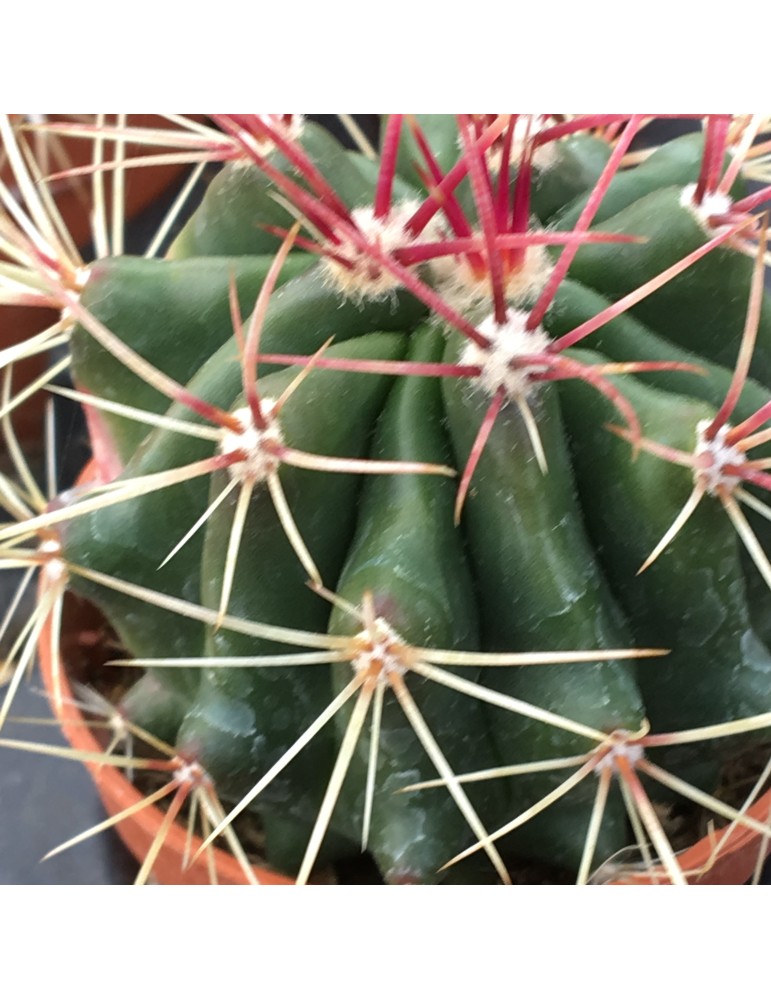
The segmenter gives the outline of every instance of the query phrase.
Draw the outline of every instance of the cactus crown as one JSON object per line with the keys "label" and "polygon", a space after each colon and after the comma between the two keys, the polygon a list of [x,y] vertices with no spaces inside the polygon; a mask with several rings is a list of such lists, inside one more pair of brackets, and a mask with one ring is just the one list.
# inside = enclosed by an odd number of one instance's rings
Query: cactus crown
{"label": "cactus crown", "polygon": [[[256,879],[232,822],[244,814],[262,831],[267,865],[302,882],[365,849],[388,882],[511,880],[522,858],[548,862],[579,882],[632,843],[650,880],[703,879],[738,829],[750,830],[764,846],[771,831],[751,810],[766,776],[739,802],[715,792],[727,763],[768,739],[771,711],[768,419],[771,415],[771,304],[763,287],[768,254],[763,207],[770,189],[746,187],[764,123],[761,117],[710,115],[699,130],[646,150],[643,116],[388,116],[381,124],[380,152],[352,150],[300,115],[217,115],[210,126],[139,128],[125,122],[58,123],[46,134],[118,149],[110,168],[121,178],[132,155],[163,165],[183,151],[194,161],[224,164],[162,258],[125,256],[114,232],[87,267],[68,238],[22,124],[3,119],[1,136],[14,177],[0,185],[0,301],[57,308],[53,327],[0,353],[5,379],[1,418],[14,472],[0,477],[0,501],[12,520],[0,528],[0,561],[40,575],[38,609],[10,643],[0,745],[34,746],[8,737],[13,698],[42,633],[52,648],[55,707],[65,698],[58,644],[66,592],[99,606],[138,675],[113,715],[120,723],[103,759],[164,777],[148,802],[169,795],[172,820],[188,798],[204,818],[205,850],[222,834],[250,882]],[[91,480],[58,497],[40,490],[14,433],[13,410],[67,367],[76,388],[60,390],[85,406],[95,460]],[[682,865],[663,815],[697,807],[728,823],[703,869]],[[22,390],[11,380],[20,361],[57,349],[67,356]],[[140,882],[153,870],[160,838],[142,865]],[[99,190],[102,163],[81,170]]]}

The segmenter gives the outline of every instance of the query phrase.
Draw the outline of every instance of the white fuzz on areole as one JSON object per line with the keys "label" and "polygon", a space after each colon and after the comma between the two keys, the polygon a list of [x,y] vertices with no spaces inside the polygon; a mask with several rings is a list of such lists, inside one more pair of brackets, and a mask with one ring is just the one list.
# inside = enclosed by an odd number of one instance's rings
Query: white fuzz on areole
{"label": "white fuzz on areole", "polygon": [[194,762],[183,762],[173,773],[174,780],[181,786],[198,787],[205,784],[211,784],[211,780],[207,772],[198,763]]}
{"label": "white fuzz on areole", "polygon": [[353,642],[358,650],[357,655],[352,658],[351,663],[356,673],[365,673],[377,677],[378,682],[387,683],[390,674],[403,675],[408,668],[402,657],[402,653],[408,647],[395,630],[383,618],[377,618],[373,628],[363,630],[355,636]]}
{"label": "white fuzz on areole", "polygon": [[727,195],[717,192],[705,194],[700,204],[695,203],[696,184],[691,183],[683,188],[680,197],[679,202],[682,207],[688,209],[705,232],[713,235],[720,232],[723,227],[713,227],[709,221],[711,217],[724,215],[730,211],[732,204],[732,199]]}
{"label": "white fuzz on areole", "polygon": [[[90,277],[92,268],[88,265],[80,265],[67,272],[58,273],[52,270],[48,271],[49,280],[54,289],[63,289],[73,294],[79,298]],[[61,322],[68,327],[74,326],[76,321],[67,305],[61,309]]]}
{"label": "white fuzz on areole", "polygon": [[527,398],[533,387],[529,376],[547,371],[547,365],[535,365],[519,367],[511,367],[520,358],[544,352],[551,341],[541,325],[530,331],[526,327],[528,313],[521,310],[510,310],[506,322],[500,326],[492,315],[477,326],[477,330],[490,341],[490,348],[484,348],[471,341],[465,346],[458,362],[463,365],[479,366],[482,370],[478,381],[491,396],[501,387],[505,387],[508,397],[514,399]]}
{"label": "white fuzz on areole", "polygon": [[277,418],[273,417],[274,399],[263,399],[261,403],[261,409],[267,423],[266,428],[260,429],[254,423],[251,410],[247,407],[236,409],[231,415],[243,426],[240,432],[224,429],[218,450],[220,454],[225,455],[242,452],[248,457],[244,460],[236,462],[228,468],[229,475],[234,479],[256,483],[263,482],[280,467],[280,460],[271,452],[270,447],[283,444],[283,438]]}
{"label": "white fuzz on areole", "polygon": [[[492,303],[491,281],[488,271],[478,276],[473,270],[464,256],[447,256],[438,258],[431,262],[431,271],[437,290],[445,301],[457,311],[465,315],[471,314],[481,306],[489,307]],[[553,269],[554,265],[543,245],[526,247],[523,262],[517,267],[504,272],[504,297],[509,305],[514,306],[536,297],[544,287]]]}
{"label": "white fuzz on areole", "polygon": [[52,584],[65,580],[68,574],[66,563],[60,558],[62,550],[60,542],[52,538],[48,538],[41,542],[37,550],[39,554],[45,556],[45,561],[42,568],[42,573],[46,581]]}
{"label": "white fuzz on areole", "polygon": [[[341,243],[332,247],[337,255],[344,258],[351,266],[346,266],[333,259],[323,258],[324,267],[333,284],[347,297],[362,299],[377,299],[386,297],[401,286],[400,280],[370,255],[341,233]],[[419,242],[426,242],[436,234],[436,227],[429,227],[431,233],[424,231],[418,240],[404,228],[419,207],[418,201],[406,201],[394,205],[384,218],[375,217],[374,206],[363,206],[351,210],[351,217],[357,229],[366,240],[387,254]]]}
{"label": "white fuzz on areole", "polygon": [[[520,162],[526,143],[531,141],[541,131],[555,124],[555,119],[547,115],[539,114],[523,114],[518,116],[512,131],[511,148],[508,160],[514,169]],[[549,142],[537,147],[533,154],[533,165],[540,170],[547,170],[554,165],[557,158],[557,142]],[[503,148],[503,141],[500,137],[486,152],[487,163],[490,170],[496,174],[500,170]]]}
{"label": "white fuzz on areole", "polygon": [[69,332],[74,328],[77,322],[69,307],[65,306],[61,311],[60,316],[61,327],[63,332]]}
{"label": "white fuzz on areole", "polygon": [[732,492],[741,481],[741,476],[724,472],[725,465],[742,466],[746,461],[746,455],[735,446],[725,443],[726,434],[731,430],[729,425],[722,426],[711,441],[704,436],[712,421],[707,419],[699,422],[697,426],[697,443],[693,454],[699,458],[707,456],[711,459],[709,466],[698,465],[694,473],[694,478],[697,483],[703,486],[710,495],[715,495],[719,487],[724,492]]}
{"label": "white fuzz on areole", "polygon": [[[260,114],[255,116],[270,126],[290,142],[300,138],[305,124],[305,116],[300,114],[283,115],[277,114]],[[249,131],[241,129],[238,136],[261,156],[266,156],[273,152],[277,147],[271,138],[258,139]],[[232,162],[236,165],[250,167],[251,163],[247,155],[242,158]]]}
{"label": "white fuzz on areole", "polygon": [[79,266],[74,272],[73,278],[75,287],[78,292],[82,291],[90,277],[91,271],[91,266]]}
{"label": "white fuzz on areole", "polygon": [[[633,768],[644,756],[644,750],[639,744],[622,742],[611,747],[594,768],[595,774],[610,769],[616,774],[618,770],[618,760],[623,757]],[[622,739],[633,734],[620,729],[615,735]]]}

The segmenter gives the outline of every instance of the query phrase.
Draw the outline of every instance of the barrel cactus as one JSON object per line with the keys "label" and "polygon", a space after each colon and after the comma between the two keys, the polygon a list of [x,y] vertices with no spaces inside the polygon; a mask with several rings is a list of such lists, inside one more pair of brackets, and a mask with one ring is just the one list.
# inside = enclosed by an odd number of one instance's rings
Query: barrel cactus
{"label": "barrel cactus", "polygon": [[[246,815],[261,834],[266,864],[302,883],[366,850],[386,883],[522,880],[534,871],[586,883],[603,863],[632,847],[651,877],[684,883],[674,826],[695,809],[766,838],[771,830],[747,811],[762,786],[763,745],[771,725],[771,594],[768,421],[771,416],[771,303],[765,290],[767,189],[746,186],[763,172],[762,117],[711,115],[673,141],[646,147],[644,116],[392,115],[382,120],[379,148],[348,149],[315,123],[290,115],[219,115],[206,127],[176,117],[167,130],[133,130],[120,123],[58,127],[117,151],[109,170],[126,170],[125,143],[145,144],[135,169],[176,149],[195,161],[225,163],[162,259],[103,254],[87,266],[65,256],[41,175],[23,138],[5,123],[2,137],[20,189],[3,188],[0,279],[7,299],[55,305],[62,320],[29,346],[4,352],[7,373],[20,355],[66,340],[75,397],[86,409],[95,463],[91,479],[46,503],[12,446],[23,481],[3,477],[1,499],[14,520],[0,529],[0,558],[41,575],[38,610],[11,649],[2,721],[45,623],[56,639],[65,591],[84,597],[103,611],[136,678],[118,707],[123,726],[167,774],[174,815],[192,790],[202,795],[208,843],[223,834],[251,872],[233,824]],[[726,769],[747,758],[761,761],[753,788],[733,798],[722,792]],[[7,377],[3,413],[9,445],[14,397]],[[715,858],[728,834],[716,830]]]}

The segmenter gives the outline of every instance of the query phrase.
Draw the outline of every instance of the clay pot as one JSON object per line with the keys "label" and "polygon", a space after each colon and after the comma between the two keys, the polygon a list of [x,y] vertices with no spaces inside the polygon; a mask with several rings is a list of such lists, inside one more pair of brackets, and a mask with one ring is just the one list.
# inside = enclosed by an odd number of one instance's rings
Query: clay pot
{"label": "clay pot", "polygon": [[[742,885],[753,876],[761,849],[767,857],[771,852],[771,842],[764,842],[761,833],[737,825],[721,845],[719,856],[713,858],[713,852],[723,833],[719,829],[713,837],[706,836],[678,856],[678,861],[690,884],[709,885]],[[161,884],[210,884],[209,873],[205,857],[201,856],[186,870],[183,865],[187,836],[185,828],[176,822],[172,827],[153,867],[153,877]],[[128,780],[122,770],[107,765],[87,764],[108,815],[115,815],[141,801],[142,795]],[[148,806],[116,826],[117,832],[132,854],[141,862],[146,855],[165,814],[155,806]],[[58,716],[64,735],[75,749],[98,752],[103,749],[86,723],[83,713],[75,704],[66,671],[62,681],[64,703]],[[95,611],[89,606],[73,602],[71,615],[65,614],[63,624],[62,657],[66,665],[69,650],[77,648],[82,635],[93,635],[93,624],[87,617]],[[246,880],[238,863],[232,856],[217,848],[214,852],[218,884],[245,884]],[[39,661],[45,686],[51,700],[53,691],[50,626],[47,621],[39,641]],[[664,874],[658,881],[649,874],[628,868],[613,875],[608,884],[627,885],[660,884],[668,881]],[[749,816],[762,823],[771,823],[771,791],[767,791],[748,811]],[[256,876],[262,884],[293,884],[292,880],[266,868],[254,867]],[[93,461],[86,466],[78,480],[79,485],[96,479],[96,467]],[[194,836],[189,854],[194,856],[203,842]]]}
{"label": "clay pot", "polygon": [[[168,885],[189,884],[193,885],[210,884],[208,864],[203,854],[186,869],[183,862],[187,844],[189,857],[195,856],[203,841],[196,835],[188,846],[186,829],[177,821],[170,829],[152,870],[153,877],[158,883]],[[122,769],[96,763],[86,763],[105,809],[111,817],[139,803],[143,796],[128,779]],[[84,638],[93,636],[103,620],[92,606],[74,599],[65,604],[62,626],[61,655],[65,667],[76,658],[73,654],[78,650],[77,661],[88,659],[80,654]],[[103,748],[77,704],[71,686],[71,679],[66,669],[61,680],[63,703],[57,716],[66,739],[76,749],[89,752],[102,752]],[[144,860],[166,813],[153,804],[140,810],[118,824],[115,831],[140,864]],[[218,847],[213,851],[217,882],[226,885],[247,884],[243,871],[235,858]],[[53,668],[49,619],[45,624],[38,643],[39,664],[46,691],[53,707]],[[291,880],[268,869],[255,867],[255,874],[262,884],[292,884]],[[87,463],[78,479],[78,485],[92,483],[97,478],[95,462]]]}
{"label": "clay pot", "polygon": [[[761,834],[738,825],[721,847],[719,857],[711,861],[715,844],[722,834],[719,830],[713,839],[705,837],[677,857],[690,883],[703,885],[742,884],[752,878],[762,846],[767,854],[771,851],[771,844],[761,845]],[[189,869],[182,870],[187,833],[183,826],[178,823],[171,828],[153,869],[153,877],[161,884],[210,884],[206,859],[201,855]],[[107,814],[114,815],[139,802],[143,796],[128,780],[122,770],[107,765],[87,764]],[[165,814],[155,806],[148,806],[117,825],[117,833],[140,863],[147,853]],[[64,734],[72,746],[80,750],[99,751],[103,749],[78,707],[71,703],[73,696],[66,675],[63,680],[64,703],[58,717]],[[246,880],[238,863],[232,856],[217,848],[214,853],[218,884],[245,884]],[[39,650],[41,670],[47,691],[50,696],[53,690],[49,630],[47,625],[41,636]],[[69,633],[64,647],[78,641],[78,630],[92,633],[91,623],[85,621],[78,625],[77,611],[64,618]],[[761,822],[768,822],[771,814],[771,792],[767,792],[753,805],[747,814]],[[615,877],[611,884],[653,884],[654,880],[649,874],[629,870]],[[257,878],[263,884],[292,884],[291,880],[266,868],[254,867]],[[190,854],[195,854],[201,845],[201,838],[194,837]]]}
{"label": "clay pot", "polygon": [[[743,885],[753,877],[761,849],[766,857],[771,853],[771,842],[765,843],[761,834],[742,826],[736,826],[720,847],[719,856],[712,858],[715,848],[722,838],[722,830],[717,830],[713,837],[704,837],[689,848],[677,855],[677,860],[691,885]],[[764,795],[747,811],[747,815],[761,823],[771,823],[771,790]],[[610,883],[616,885],[649,885],[669,882],[665,875],[656,883],[650,874],[630,872]]]}
{"label": "clay pot", "polygon": [[[201,855],[186,869],[183,865],[187,840],[186,828],[177,821],[170,829],[152,870],[153,880],[164,885],[196,885],[211,884],[206,857]],[[123,770],[106,764],[86,763],[105,809],[111,817],[142,801],[143,796],[127,778]],[[116,831],[129,850],[140,863],[146,856],[165,815],[157,806],[151,804],[118,823]],[[62,680],[63,704],[57,716],[64,734],[71,746],[82,751],[99,752],[104,749],[75,701],[66,672]],[[81,635],[93,635],[92,609],[86,609],[77,602],[72,602],[64,617],[63,660],[67,648],[78,642]],[[213,852],[217,883],[228,885],[247,884],[246,879],[237,860],[221,849],[215,848]],[[44,684],[53,705],[52,659],[50,653],[50,623],[46,623],[39,641],[39,661]],[[291,880],[268,869],[254,867],[255,874],[262,884],[292,884]],[[194,856],[203,842],[196,835],[190,843],[189,856]]]}
{"label": "clay pot", "polygon": [[[125,218],[127,224],[146,209],[183,175],[186,169],[183,164],[126,170],[125,175]],[[78,247],[84,246],[91,239],[89,206],[90,192],[90,177],[78,177],[71,180],[61,179],[51,183],[51,191],[66,227]],[[57,313],[51,310],[26,307],[3,307],[0,311],[0,350],[19,344],[57,322]],[[40,440],[42,434],[46,393],[37,393],[14,411],[14,426],[20,441],[27,446]],[[72,167],[91,163],[92,144],[87,140],[62,137],[58,141],[60,150]],[[15,365],[15,386],[20,388],[42,375],[49,361],[44,354],[25,359]],[[164,127],[164,121],[156,115],[129,115],[128,124],[138,127]],[[0,166],[0,179],[13,189],[13,175],[9,162]],[[52,174],[65,166],[65,160],[51,158],[49,169]],[[74,116],[64,114],[48,114],[49,121],[66,121]],[[111,177],[105,174],[105,189],[109,204]],[[138,150],[137,146],[128,148],[129,153]]]}

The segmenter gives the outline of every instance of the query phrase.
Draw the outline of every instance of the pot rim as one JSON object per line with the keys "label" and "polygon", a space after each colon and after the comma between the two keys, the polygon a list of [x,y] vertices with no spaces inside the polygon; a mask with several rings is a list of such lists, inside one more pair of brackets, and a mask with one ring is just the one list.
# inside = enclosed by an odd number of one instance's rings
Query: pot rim
{"label": "pot rim", "polygon": [[[103,752],[103,748],[96,738],[75,699],[66,670],[61,671],[62,706],[56,709],[53,694],[53,661],[51,653],[51,626],[50,615],[41,632],[38,644],[40,669],[51,707],[67,740],[75,749],[90,752]],[[187,869],[183,868],[183,859],[187,852],[193,858],[204,842],[197,834],[188,840],[187,829],[176,821],[170,829],[152,870],[159,884],[210,884],[208,862],[204,855],[197,856]],[[128,779],[122,770],[112,765],[86,762],[84,766],[89,770],[107,814],[113,816],[141,802],[145,797]],[[141,862],[147,853],[166,814],[155,805],[148,805],[116,825],[116,831],[131,853]],[[213,855],[218,884],[241,885],[248,883],[237,859],[220,848],[214,846]],[[260,884],[293,884],[292,880],[264,867],[252,866]]]}
{"label": "pot rim", "polygon": [[[54,697],[51,619],[49,614],[42,628],[38,641],[38,656],[41,673],[51,708],[67,740],[75,749],[90,752],[103,752],[103,748],[97,740],[76,702],[65,668],[61,670],[62,705],[57,709]],[[194,857],[204,842],[198,834],[189,839],[186,828],[176,821],[170,829],[152,868],[153,875],[160,884],[210,884],[208,860],[204,854]],[[128,779],[122,770],[112,765],[86,762],[84,766],[88,769],[103,805],[110,817],[140,803],[144,797]],[[117,824],[115,828],[122,841],[140,863],[145,857],[166,814],[155,805],[148,805]],[[237,858],[215,846],[212,851],[218,885],[244,885],[248,883]],[[262,866],[253,866],[253,871],[260,884],[292,885],[294,880]],[[76,483],[80,486],[98,477],[96,464],[92,458],[84,467]],[[195,858],[187,868],[182,867],[185,854]]]}
{"label": "pot rim", "polygon": [[[754,873],[760,849],[767,855],[771,852],[771,841],[763,845],[762,833],[737,825],[722,844],[718,857],[712,857],[722,831],[704,837],[678,855],[678,861],[690,883],[703,885],[744,884]],[[188,845],[187,830],[175,821],[152,870],[161,884],[209,884],[209,874],[206,858],[199,855],[187,870],[183,870],[182,859],[188,846],[194,856],[204,841],[196,834]],[[114,766],[86,763],[102,802],[109,815],[114,815],[139,803],[144,798],[122,771]],[[69,743],[79,751],[99,752],[103,750],[74,700],[67,673],[63,670],[61,680],[63,705],[55,714]],[[141,860],[147,852],[166,813],[151,804],[117,825],[116,830],[133,855]],[[247,884],[237,859],[216,846],[213,852],[218,884]],[[53,666],[51,652],[51,620],[44,625],[38,644],[41,673],[53,709]],[[768,822],[771,815],[771,789],[757,800],[746,814],[760,822]],[[254,865],[253,870],[261,884],[294,884],[292,880],[264,867]],[[649,873],[630,872],[622,878],[615,878],[608,884],[619,885],[658,884]]]}
{"label": "pot rim", "polygon": [[[766,841],[760,832],[737,824],[721,844],[725,831],[717,830],[676,855],[690,885],[742,885],[751,878],[756,868],[760,850],[767,858],[771,852],[771,838]],[[49,701],[67,740],[77,749],[92,752],[103,751],[75,702],[66,671],[61,675],[62,707],[57,711],[53,696],[53,664],[51,654],[51,619],[49,615],[43,626],[38,642],[39,663]],[[182,860],[186,852],[194,857],[204,841],[196,835],[189,839],[185,828],[176,821],[172,826],[153,866],[153,872],[160,884],[210,884],[208,864],[205,855],[200,855],[184,870]],[[140,802],[144,798],[120,769],[110,765],[86,763],[106,811],[112,816]],[[116,825],[117,832],[132,854],[140,860],[144,858],[165,815],[156,805],[149,805]],[[213,851],[218,884],[248,884],[237,859],[216,846]],[[665,876],[659,879],[650,874],[630,871],[606,884],[615,885],[651,885],[669,881]],[[746,811],[746,815],[762,823],[771,823],[771,788]],[[268,868],[253,865],[253,871],[261,884],[292,885],[293,880]],[[84,467],[76,483],[80,485],[98,477],[96,462],[92,459]],[[715,855],[716,844],[720,844],[720,853]]]}

